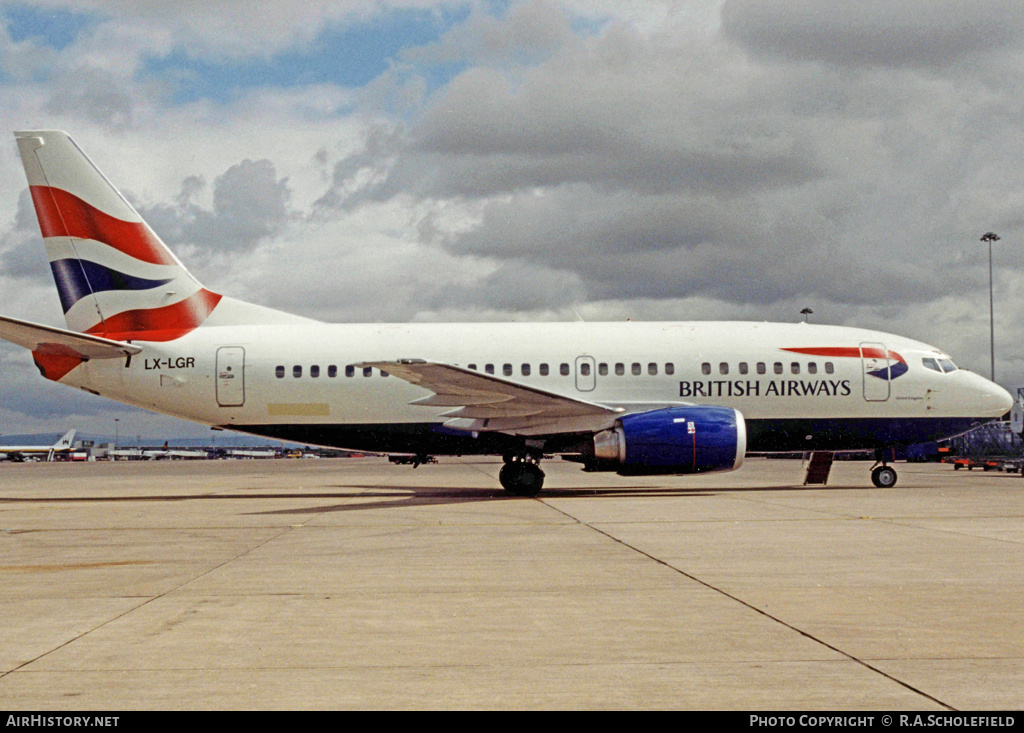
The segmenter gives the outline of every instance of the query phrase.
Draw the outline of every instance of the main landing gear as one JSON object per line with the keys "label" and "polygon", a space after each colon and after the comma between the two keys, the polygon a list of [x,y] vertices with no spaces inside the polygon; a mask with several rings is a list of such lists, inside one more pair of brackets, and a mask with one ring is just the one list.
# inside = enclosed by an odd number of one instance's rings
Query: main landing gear
{"label": "main landing gear", "polygon": [[504,459],[505,463],[499,473],[499,481],[505,490],[512,496],[529,497],[534,497],[538,495],[543,487],[544,473],[539,466],[539,458],[532,456],[505,455]]}
{"label": "main landing gear", "polygon": [[895,470],[886,463],[885,450],[879,449],[876,453],[876,463],[873,467],[871,473],[871,478],[874,485],[879,488],[891,488],[896,484],[898,476]]}

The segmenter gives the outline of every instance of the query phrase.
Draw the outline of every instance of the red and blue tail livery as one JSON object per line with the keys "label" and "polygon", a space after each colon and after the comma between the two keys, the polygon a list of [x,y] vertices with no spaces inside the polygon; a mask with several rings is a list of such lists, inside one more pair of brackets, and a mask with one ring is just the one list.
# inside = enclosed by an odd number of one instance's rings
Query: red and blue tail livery
{"label": "red and blue tail livery", "polygon": [[177,339],[203,324],[222,297],[202,287],[122,196],[69,137],[60,133],[17,133],[17,139],[44,242],[68,328],[117,340],[169,341]]}

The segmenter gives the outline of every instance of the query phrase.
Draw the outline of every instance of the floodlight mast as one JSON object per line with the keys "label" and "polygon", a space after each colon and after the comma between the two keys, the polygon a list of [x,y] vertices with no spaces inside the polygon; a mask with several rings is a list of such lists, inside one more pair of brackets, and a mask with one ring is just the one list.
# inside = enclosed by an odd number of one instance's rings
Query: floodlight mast
{"label": "floodlight mast", "polygon": [[990,291],[990,377],[991,381],[995,381],[994,332],[994,309],[993,286],[992,245],[1001,238],[993,232],[987,232],[981,237],[980,241],[987,243],[989,248],[989,269]]}

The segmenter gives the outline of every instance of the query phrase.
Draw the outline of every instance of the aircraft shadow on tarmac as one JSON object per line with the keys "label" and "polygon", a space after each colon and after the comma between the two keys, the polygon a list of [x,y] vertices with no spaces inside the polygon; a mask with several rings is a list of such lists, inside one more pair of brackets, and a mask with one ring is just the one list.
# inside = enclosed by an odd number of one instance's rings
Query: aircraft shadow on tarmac
{"label": "aircraft shadow on tarmac", "polygon": [[[480,488],[424,487],[395,488],[376,485],[351,485],[345,488],[358,489],[362,491],[348,493],[310,494],[306,497],[359,499],[363,501],[335,505],[249,513],[256,515],[294,514],[360,511],[372,509],[407,507],[422,504],[458,504],[494,501],[522,501],[567,498],[583,499],[630,498],[692,498],[707,497],[725,493],[740,493],[782,491],[821,491],[821,486],[788,485],[715,488],[657,487],[643,486],[547,488],[536,498],[511,496],[501,489]],[[878,490],[873,487],[855,486],[825,487],[828,491],[850,490]]]}
{"label": "aircraft shadow on tarmac", "polygon": [[[108,503],[264,500],[338,500],[342,503],[274,510],[244,512],[245,515],[291,515],[357,511],[406,507],[424,504],[457,504],[500,501],[529,501],[529,498],[512,496],[497,488],[470,488],[425,486],[413,487],[383,486],[378,484],[323,487],[329,491],[265,491],[251,489],[241,492],[168,494],[156,496],[133,495],[111,496],[59,496],[24,498],[0,498],[0,505],[16,503]],[[549,488],[533,500],[557,499],[656,498],[696,498],[731,493],[751,493],[781,491],[877,491],[873,486],[772,485],[759,486],[711,488],[707,487],[662,487],[640,486]]]}

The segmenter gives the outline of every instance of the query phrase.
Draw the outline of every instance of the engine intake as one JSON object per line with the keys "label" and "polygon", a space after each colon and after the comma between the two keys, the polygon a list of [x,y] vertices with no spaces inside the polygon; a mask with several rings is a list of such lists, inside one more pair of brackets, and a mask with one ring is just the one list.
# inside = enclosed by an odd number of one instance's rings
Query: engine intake
{"label": "engine intake", "polygon": [[610,429],[595,435],[593,439],[594,469],[614,470],[623,475],[669,475],[736,470],[742,465],[746,449],[746,430],[743,415],[735,409],[715,406],[687,406],[668,408],[624,416]]}

